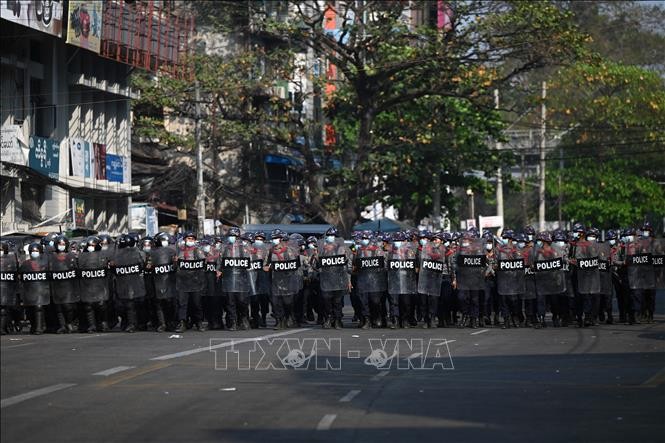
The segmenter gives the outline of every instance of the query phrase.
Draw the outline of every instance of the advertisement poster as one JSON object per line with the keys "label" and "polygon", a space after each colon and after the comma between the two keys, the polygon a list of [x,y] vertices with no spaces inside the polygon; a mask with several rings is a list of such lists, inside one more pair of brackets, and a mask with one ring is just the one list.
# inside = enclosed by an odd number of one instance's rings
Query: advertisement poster
{"label": "advertisement poster", "polygon": [[22,133],[19,125],[6,125],[1,128],[0,141],[0,161],[10,163],[26,166],[27,164],[28,153],[29,149],[21,140]]}
{"label": "advertisement poster", "polygon": [[35,136],[31,136],[29,143],[30,148],[29,155],[29,167],[42,174],[54,179],[58,179],[59,175],[59,142],[55,140]]}
{"label": "advertisement poster", "polygon": [[74,224],[74,229],[81,228],[85,227],[85,201],[82,199],[72,198],[72,205],[73,217],[72,217]]}
{"label": "advertisement poster", "polygon": [[106,154],[106,177],[109,182],[114,182],[123,183],[123,159],[121,156],[110,154]]}
{"label": "advertisement poster", "polygon": [[79,0],[69,0],[68,13],[67,43],[98,53],[100,52],[101,42],[102,12],[102,0],[83,1]]}
{"label": "advertisement poster", "polygon": [[95,178],[99,180],[106,180],[106,144],[94,143],[93,145],[94,149],[95,171]]}
{"label": "advertisement poster", "polygon": [[0,3],[0,18],[43,32],[59,37],[63,36],[62,35],[63,1],[59,0],[2,0]]}

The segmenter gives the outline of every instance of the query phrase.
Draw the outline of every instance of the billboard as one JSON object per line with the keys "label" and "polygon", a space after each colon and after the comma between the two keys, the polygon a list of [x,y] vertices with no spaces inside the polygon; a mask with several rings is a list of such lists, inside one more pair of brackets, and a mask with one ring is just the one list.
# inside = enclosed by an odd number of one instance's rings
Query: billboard
{"label": "billboard", "polygon": [[116,155],[106,153],[106,177],[109,182],[114,182],[123,183],[124,167],[124,163],[123,157]]}
{"label": "billboard", "polygon": [[86,227],[85,218],[85,201],[82,199],[72,198],[72,213],[73,211],[72,219],[74,223],[73,229]]}
{"label": "billboard", "polygon": [[5,125],[7,126],[2,126],[0,136],[0,161],[10,163],[26,166],[28,162],[28,147],[22,139],[22,133],[20,125]]}
{"label": "billboard", "polygon": [[100,0],[70,0],[68,7],[67,43],[98,53],[100,52],[101,42],[102,14],[102,6],[103,2]]}
{"label": "billboard", "polygon": [[91,178],[95,178],[95,153],[93,148],[93,144],[83,139],[74,137],[70,139],[70,155],[72,168],[71,169],[71,175],[80,177]]}
{"label": "billboard", "polygon": [[59,142],[55,140],[35,136],[31,136],[29,143],[30,148],[29,155],[29,167],[42,174],[54,179],[58,179],[59,175]]}
{"label": "billboard", "polygon": [[4,0],[0,2],[0,18],[43,32],[59,37],[62,36],[63,1],[59,0]]}

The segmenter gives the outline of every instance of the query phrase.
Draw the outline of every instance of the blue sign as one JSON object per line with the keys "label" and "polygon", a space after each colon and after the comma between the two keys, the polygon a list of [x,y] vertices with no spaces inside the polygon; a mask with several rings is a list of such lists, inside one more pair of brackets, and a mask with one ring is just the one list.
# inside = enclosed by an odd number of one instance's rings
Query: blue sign
{"label": "blue sign", "polygon": [[123,159],[121,156],[110,154],[106,154],[106,177],[109,182],[114,182],[123,183]]}
{"label": "blue sign", "polygon": [[29,140],[29,167],[42,174],[54,179],[58,179],[59,175],[59,142],[55,140],[35,136],[31,136]]}

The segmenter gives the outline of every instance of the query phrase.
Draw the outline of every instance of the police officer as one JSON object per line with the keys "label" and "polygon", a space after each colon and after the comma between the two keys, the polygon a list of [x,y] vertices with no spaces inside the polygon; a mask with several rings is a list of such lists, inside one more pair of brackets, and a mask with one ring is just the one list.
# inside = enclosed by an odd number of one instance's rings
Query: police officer
{"label": "police officer", "polygon": [[254,282],[250,294],[251,314],[253,323],[252,327],[266,327],[266,321],[270,308],[270,274],[263,269],[269,252],[269,248],[265,241],[266,237],[264,231],[259,231],[247,239],[251,242],[250,252],[251,260],[251,271],[255,276],[250,276]]}
{"label": "police officer", "polygon": [[197,246],[196,242],[197,236],[191,231],[184,232],[183,245],[177,250],[176,261],[176,289],[178,290],[177,307],[177,319],[178,323],[175,332],[184,332],[187,328],[187,323],[188,311],[192,319],[192,323],[197,330],[202,331],[206,329],[202,323],[203,319],[201,300],[202,292],[205,286],[205,255],[201,249]]}
{"label": "police officer", "polygon": [[177,296],[176,287],[175,269],[176,252],[172,242],[171,236],[165,232],[160,232],[155,235],[153,242],[154,244],[148,255],[148,265],[152,272],[152,280],[154,288],[154,295],[153,306],[156,323],[155,331],[160,333],[166,331],[169,324],[173,322],[175,314],[175,300]]}
{"label": "police officer", "polygon": [[387,288],[390,311],[389,326],[392,330],[395,326],[395,321],[399,319],[399,326],[403,328],[409,328],[416,325],[414,314],[414,299],[417,293],[417,249],[416,244],[408,240],[409,236],[402,232],[395,232],[392,237],[392,246],[387,255]]}
{"label": "police officer", "polygon": [[318,239],[314,236],[309,236],[306,240],[306,246],[303,253],[304,257],[303,270],[303,297],[306,302],[306,308],[305,313],[307,321],[311,322],[315,321],[314,312],[317,315],[316,320],[317,324],[323,324],[324,320],[323,311],[320,305],[320,287],[318,270],[314,266],[318,252]]}
{"label": "police officer", "polygon": [[57,322],[56,334],[60,334],[74,332],[74,319],[76,304],[80,301],[79,284],[77,276],[77,259],[75,255],[69,251],[69,241],[65,236],[61,235],[54,238],[54,251],[48,254],[49,262],[49,270],[51,274],[52,284],[52,300],[55,307]]}
{"label": "police officer", "polygon": [[140,250],[145,254],[144,280],[146,295],[143,301],[137,303],[138,330],[146,330],[154,324],[156,324],[156,318],[154,318],[155,311],[154,307],[155,299],[154,272],[152,262],[152,253],[155,247],[154,239],[150,236],[145,236],[140,241]]}
{"label": "police officer", "polygon": [[495,253],[497,259],[496,266],[497,296],[499,299],[499,307],[503,321],[502,324],[502,329],[509,329],[511,326],[518,327],[519,323],[518,315],[520,307],[520,301],[526,288],[525,285],[525,264],[521,251],[519,251],[514,243],[515,237],[515,232],[511,229],[504,229],[501,235],[501,244],[497,246]]}
{"label": "police officer", "polygon": [[485,285],[485,279],[486,263],[484,245],[484,241],[477,238],[477,231],[469,230],[463,235],[459,249],[457,251],[455,263],[455,271],[456,277],[454,281],[454,286],[458,288],[463,313],[463,317],[459,327],[467,327],[476,328],[478,324],[480,294],[484,291]]}
{"label": "police officer", "polygon": [[321,299],[323,304],[324,318],[324,328],[334,327],[338,329],[343,327],[342,316],[343,299],[349,292],[351,288],[350,278],[351,264],[351,256],[336,228],[332,227],[326,230],[324,240],[319,242],[315,265],[319,275]]}
{"label": "police officer", "polygon": [[50,305],[50,281],[48,277],[49,261],[47,256],[44,252],[44,247],[39,243],[31,243],[28,247],[29,258],[20,265],[19,270],[21,277],[21,298],[24,307],[28,308],[30,317],[31,329],[32,334],[39,335],[43,333],[45,329],[45,322],[44,307]]}
{"label": "police officer", "polygon": [[108,332],[110,328],[107,319],[107,306],[110,295],[110,278],[108,254],[101,250],[101,239],[96,236],[89,236],[83,244],[82,250],[78,260],[78,269],[80,280],[80,296],[83,307],[85,322],[85,328],[79,328],[81,332]]}
{"label": "police officer", "polygon": [[219,262],[220,250],[214,246],[215,241],[211,236],[206,236],[200,241],[199,246],[205,255],[206,264],[205,265],[205,287],[202,293],[202,304],[203,316],[206,322],[203,326],[209,329],[220,329],[223,315],[219,311],[216,300],[221,294],[221,272],[219,269]]}
{"label": "police officer", "polygon": [[127,234],[120,236],[117,245],[117,249],[113,259],[114,272],[116,281],[116,289],[118,304],[123,316],[124,322],[124,331],[128,333],[132,333],[136,331],[138,324],[138,308],[145,298],[146,294],[145,281],[143,276],[147,260],[145,253],[136,247],[136,236]]}
{"label": "police officer", "polygon": [[223,246],[219,256],[219,270],[222,274],[221,288],[227,299],[229,315],[227,329],[233,331],[238,329],[245,330],[250,329],[249,316],[249,286],[250,254],[249,247],[242,244],[240,229],[236,227],[230,227],[227,233],[226,242]]}
{"label": "police officer", "polygon": [[361,328],[366,329],[371,325],[373,327],[379,327],[383,326],[382,302],[384,298],[387,287],[385,265],[385,251],[370,231],[365,231],[360,234],[360,243],[356,250],[354,262],[354,271],[356,274],[356,279],[357,291],[361,306],[362,314]]}
{"label": "police officer", "polygon": [[8,242],[2,241],[0,243],[0,334],[4,335],[9,332],[10,314],[11,310],[18,305],[18,297],[17,297],[19,277],[18,272],[18,259],[15,253],[10,251]]}
{"label": "police officer", "polygon": [[288,241],[288,235],[278,228],[271,232],[271,246],[264,270],[271,273],[271,290],[273,309],[276,321],[275,330],[293,327],[294,323],[294,302],[296,294],[301,290],[303,277],[301,267],[302,263],[297,245],[290,245]]}
{"label": "police officer", "polygon": [[434,241],[440,241],[445,251],[445,257],[443,261],[443,267],[441,288],[440,305],[438,316],[438,322],[437,326],[444,328],[453,325],[453,318],[452,314],[456,305],[455,295],[452,284],[454,276],[453,273],[453,261],[455,252],[455,248],[452,242],[452,236],[450,232],[438,232],[434,234]]}
{"label": "police officer", "polygon": [[497,291],[496,273],[497,265],[497,259],[496,252],[494,248],[494,236],[490,230],[484,230],[483,235],[485,252],[487,265],[485,275],[485,289],[482,295],[480,321],[480,326],[485,327],[483,326],[492,327],[492,312],[494,315],[494,325],[499,326],[498,314],[499,308],[499,297]]}
{"label": "police officer", "polygon": [[427,329],[433,327],[433,321],[439,315],[440,309],[440,305],[441,287],[446,256],[444,248],[440,238],[436,237],[429,231],[421,231],[419,235],[418,289],[419,299],[419,304],[421,308],[423,319],[423,328]]}

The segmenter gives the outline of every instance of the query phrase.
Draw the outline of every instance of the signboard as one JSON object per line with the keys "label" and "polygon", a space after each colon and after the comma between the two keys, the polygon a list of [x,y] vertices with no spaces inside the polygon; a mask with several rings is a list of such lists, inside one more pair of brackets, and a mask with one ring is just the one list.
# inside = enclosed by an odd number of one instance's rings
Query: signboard
{"label": "signboard", "polygon": [[155,236],[159,231],[157,216],[157,212],[154,207],[144,204],[132,204],[130,207],[130,229],[135,230],[141,230],[145,231],[147,236]]}
{"label": "signboard", "polygon": [[93,143],[94,158],[95,170],[95,178],[99,180],[106,180],[106,145],[98,143]]}
{"label": "signboard", "polygon": [[109,182],[114,182],[123,183],[123,159],[121,156],[110,154],[106,154],[106,177]]}
{"label": "signboard", "polygon": [[72,198],[72,218],[74,225],[74,229],[81,228],[85,227],[85,201],[82,199]]}
{"label": "signboard", "polygon": [[29,158],[29,167],[42,174],[54,179],[58,179],[59,175],[59,142],[55,140],[35,136],[31,136],[29,144],[30,145]]}
{"label": "signboard", "polygon": [[89,178],[95,178],[95,154],[93,144],[80,138],[71,138],[69,143],[70,149],[70,155],[72,168],[71,173],[74,176]]}
{"label": "signboard", "polygon": [[96,0],[85,1],[77,0],[69,0],[68,11],[67,43],[99,53],[101,45],[102,11],[102,0]]}
{"label": "signboard", "polygon": [[479,229],[498,227],[504,227],[504,220],[502,216],[490,216],[486,217],[482,216],[479,216]]}
{"label": "signboard", "polygon": [[25,143],[21,142],[22,136],[21,126],[16,125],[5,125],[7,126],[2,126],[0,136],[0,161],[10,163],[26,166],[27,164],[27,159],[29,154],[29,150]]}
{"label": "signboard", "polygon": [[215,220],[213,219],[204,219],[204,235],[215,235]]}
{"label": "signboard", "polygon": [[49,1],[39,0],[26,1],[20,0],[12,1],[0,1],[0,18],[43,32],[59,37],[62,35],[63,0],[53,0]]}

